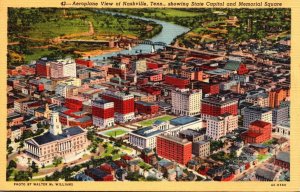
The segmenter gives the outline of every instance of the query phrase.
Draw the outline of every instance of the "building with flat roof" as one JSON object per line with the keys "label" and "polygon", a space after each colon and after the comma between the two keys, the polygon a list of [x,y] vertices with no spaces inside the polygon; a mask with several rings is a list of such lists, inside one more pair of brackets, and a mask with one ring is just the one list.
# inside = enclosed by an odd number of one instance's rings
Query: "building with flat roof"
{"label": "building with flat roof", "polygon": [[284,102],[282,102],[279,106],[279,107],[273,109],[272,112],[272,122],[273,126],[275,126],[283,121],[287,121],[290,117],[289,113],[290,111],[290,102],[288,101]]}
{"label": "building with flat roof", "polygon": [[245,100],[246,102],[251,103],[256,106],[263,107],[268,107],[269,105],[269,95],[266,93],[255,93],[257,94],[248,95]]}
{"label": "building with flat roof", "polygon": [[169,135],[160,135],[158,136],[157,137],[157,141],[156,150],[158,155],[162,157],[167,159],[176,161],[176,162],[184,165],[188,163],[189,159],[190,161],[192,157],[192,142],[188,141],[187,139],[183,139]]}
{"label": "building with flat roof", "polygon": [[202,141],[205,139],[205,133],[202,131],[198,131],[190,129],[186,129],[188,130],[184,130],[180,132],[179,133],[179,137],[183,139],[188,139],[188,140],[193,142]]}
{"label": "building with flat roof", "polygon": [[67,59],[61,59],[56,61],[52,61],[50,64],[50,74],[51,78],[55,78],[72,77],[76,77],[76,64],[74,60],[69,58]]}
{"label": "building with flat roof", "polygon": [[114,102],[115,116],[115,121],[123,123],[134,119],[134,97],[132,94],[121,92],[116,92],[106,91],[106,92],[102,94],[102,98],[108,101]]}
{"label": "building with flat roof", "polygon": [[276,125],[275,129],[275,133],[283,137],[289,138],[290,136],[290,120],[285,120],[287,121],[282,121]]}
{"label": "building with flat roof", "polygon": [[262,143],[271,139],[271,135],[272,131],[271,123],[266,122],[259,120],[257,120],[251,123],[250,122],[249,128],[246,132],[242,133],[242,135],[241,136],[245,143]]}
{"label": "building with flat roof", "polygon": [[203,123],[201,118],[187,116],[184,116],[180,117],[173,119],[169,121],[170,123],[170,127],[167,131],[166,129],[166,134],[169,134],[173,136],[177,136],[178,137],[180,132],[184,130],[190,129],[193,130],[199,130],[203,128]]}
{"label": "building with flat roof", "polygon": [[259,120],[271,123],[272,125],[272,109],[268,107],[264,107],[264,108],[256,106],[249,106],[244,109],[243,123],[243,127],[248,128],[251,122],[258,120]]}
{"label": "building with flat roof", "polygon": [[214,140],[218,140],[222,137],[223,137],[227,134],[238,128],[238,116],[236,115],[232,115],[229,113],[228,113],[221,116],[208,118],[207,121],[206,135]]}
{"label": "building with flat roof", "polygon": [[211,97],[204,98],[202,99],[201,104],[201,117],[206,120],[208,118],[213,116],[216,117],[222,115],[226,113],[230,113],[233,115],[237,115],[238,113],[238,100],[234,98],[228,98],[216,96],[209,96]]}
{"label": "building with flat roof", "polygon": [[192,154],[193,154],[199,157],[206,157],[210,156],[210,142],[208,141],[196,141],[198,142],[193,142],[192,147]]}
{"label": "building with flat roof", "polygon": [[201,90],[179,89],[175,89],[177,90],[173,90],[171,94],[172,104],[172,112],[177,115],[192,116],[199,115],[201,110],[201,106],[202,92]]}
{"label": "building with flat roof", "polygon": [[148,148],[152,149],[156,147],[156,136],[157,136],[163,133],[163,130],[161,130],[157,127],[156,127],[148,126],[150,127],[146,127],[130,132],[129,135],[129,143],[141,149]]}
{"label": "building with flat roof", "polygon": [[105,128],[109,127],[114,126],[114,106],[114,102],[107,101],[102,99],[97,99],[99,100],[93,100],[92,103],[92,111],[93,125],[97,126],[101,128]]}
{"label": "building with flat roof", "polygon": [[165,76],[165,84],[171,85],[175,87],[180,88],[182,89],[187,87],[189,85],[190,81],[190,79],[180,76],[172,74],[168,74],[166,75]]}
{"label": "building with flat roof", "polygon": [[277,88],[272,90],[269,92],[269,105],[271,108],[278,107],[282,101],[284,101],[288,96],[289,98],[290,90],[290,89],[281,88]]}
{"label": "building with flat roof", "polygon": [[281,151],[277,153],[275,157],[275,161],[274,164],[282,168],[287,169],[289,170],[290,168],[290,152]]}

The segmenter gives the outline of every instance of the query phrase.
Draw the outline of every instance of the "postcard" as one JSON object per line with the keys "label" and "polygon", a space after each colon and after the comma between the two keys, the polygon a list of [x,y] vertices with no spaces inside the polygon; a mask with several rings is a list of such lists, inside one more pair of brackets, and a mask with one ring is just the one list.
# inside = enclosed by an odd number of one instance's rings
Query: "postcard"
{"label": "postcard", "polygon": [[169,0],[137,1],[133,0],[81,1],[57,0],[49,1],[31,0],[21,1],[1,1],[1,90],[1,106],[0,190],[9,191],[166,191],[300,191],[299,114],[300,81],[299,54],[299,32],[300,2],[289,0],[260,1],[242,0],[213,1],[205,0],[191,1]]}

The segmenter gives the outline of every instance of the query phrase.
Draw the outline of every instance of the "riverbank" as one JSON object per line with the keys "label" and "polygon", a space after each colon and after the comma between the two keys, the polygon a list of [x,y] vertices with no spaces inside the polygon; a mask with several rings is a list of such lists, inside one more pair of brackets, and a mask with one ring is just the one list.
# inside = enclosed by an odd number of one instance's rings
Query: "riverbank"
{"label": "riverbank", "polygon": [[91,57],[98,56],[111,53],[116,52],[124,50],[120,48],[111,48],[113,49],[103,50],[93,50],[84,52],[78,51],[74,51],[74,53],[81,55],[83,57],[89,57],[89,56]]}

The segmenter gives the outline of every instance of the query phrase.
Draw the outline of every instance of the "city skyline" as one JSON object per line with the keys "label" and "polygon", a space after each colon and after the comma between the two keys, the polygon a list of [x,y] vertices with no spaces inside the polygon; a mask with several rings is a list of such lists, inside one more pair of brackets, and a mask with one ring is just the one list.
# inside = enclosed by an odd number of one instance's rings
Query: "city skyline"
{"label": "city skyline", "polygon": [[290,9],[218,9],[141,9],[85,10],[46,8],[9,8],[8,36],[7,107],[7,181],[30,181],[36,179],[40,181],[252,181],[290,181],[290,52],[291,48],[290,25]]}

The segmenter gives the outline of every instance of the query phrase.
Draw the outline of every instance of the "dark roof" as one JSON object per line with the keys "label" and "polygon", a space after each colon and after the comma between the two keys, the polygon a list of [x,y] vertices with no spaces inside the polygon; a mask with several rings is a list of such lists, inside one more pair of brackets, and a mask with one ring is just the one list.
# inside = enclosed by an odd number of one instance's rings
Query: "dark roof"
{"label": "dark roof", "polygon": [[276,155],[276,159],[286,162],[290,163],[290,154],[291,153],[282,151],[280,152]]}
{"label": "dark roof", "polygon": [[14,113],[12,114],[7,117],[7,120],[8,122],[16,118],[22,117],[23,116],[17,113]]}
{"label": "dark roof", "polygon": [[185,130],[184,130],[179,133],[182,134],[189,136],[196,137],[203,135],[204,134],[200,132],[195,130],[189,129]]}
{"label": "dark roof", "polygon": [[234,71],[238,70],[239,67],[241,63],[239,61],[229,60],[225,67],[223,68],[225,69]]}
{"label": "dark roof", "polygon": [[87,168],[86,173],[88,173],[92,174],[93,179],[101,179],[109,174],[106,173],[106,172],[97,168],[91,168],[93,169],[88,169]]}
{"label": "dark roof", "polygon": [[20,129],[21,128],[25,126],[23,125],[18,125],[10,127],[11,131],[15,131]]}
{"label": "dark roof", "polygon": [[63,134],[55,135],[54,135],[49,132],[46,133],[40,136],[33,138],[34,141],[40,145],[41,145],[58,140],[60,140],[66,138],[68,134],[69,135],[71,136],[79,134],[84,132],[80,127],[76,126],[77,127],[73,127],[67,128],[63,130]]}
{"label": "dark roof", "polygon": [[94,181],[94,179],[82,173],[78,174],[75,176],[76,181],[77,180],[80,181]]}
{"label": "dark roof", "polygon": [[274,171],[261,168],[259,168],[257,169],[255,174],[260,177],[262,177],[270,181],[273,181],[276,175],[276,172]]}
{"label": "dark roof", "polygon": [[150,137],[157,134],[161,133],[162,131],[158,129],[154,129],[154,128],[150,126],[148,127],[147,127],[130,132],[144,137]]}

